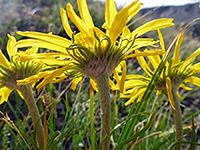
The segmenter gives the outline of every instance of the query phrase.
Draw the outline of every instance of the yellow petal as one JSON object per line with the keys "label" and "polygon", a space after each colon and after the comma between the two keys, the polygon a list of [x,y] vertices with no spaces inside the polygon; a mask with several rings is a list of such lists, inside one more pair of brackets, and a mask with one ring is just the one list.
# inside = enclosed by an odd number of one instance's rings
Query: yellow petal
{"label": "yellow petal", "polygon": [[56,61],[57,60],[59,62],[63,62],[65,65],[66,63],[69,64],[66,62],[72,62],[69,59],[72,57],[68,54],[64,53],[52,53],[54,52],[48,53],[42,53],[30,54],[26,52],[22,51],[20,51],[16,54],[19,56],[21,62],[22,61],[33,60],[39,62],[47,63],[49,60],[49,64],[54,64],[50,62],[52,61]]}
{"label": "yellow petal", "polygon": [[[133,51],[141,48],[144,47],[149,46],[156,47],[158,46],[154,45],[160,41],[154,41],[153,39],[147,38],[137,38],[134,43],[134,47],[130,50],[129,51],[127,54],[127,55]],[[126,43],[124,42],[123,41],[122,46],[126,46]]]}
{"label": "yellow petal", "polygon": [[189,77],[188,79],[184,80],[184,82],[188,82],[193,84],[199,87],[200,87],[200,78],[193,76]]}
{"label": "yellow petal", "polygon": [[[137,0],[128,5],[123,8],[122,9],[121,11],[116,14],[114,20],[111,25],[108,33],[106,33],[110,38],[113,43],[122,32],[123,29],[130,20],[138,13],[141,8],[142,3],[138,3],[138,0]],[[133,35],[132,37],[134,37]]]}
{"label": "yellow petal", "polygon": [[147,89],[141,89],[141,91],[137,99],[137,103],[141,101],[146,90]]}
{"label": "yellow petal", "polygon": [[111,88],[111,90],[115,91],[113,90],[119,90],[119,87],[116,85],[115,84],[109,77],[109,84]]}
{"label": "yellow petal", "polygon": [[[146,61],[143,56],[137,56],[137,59],[140,65],[145,72],[150,76],[152,75],[149,73],[149,72],[153,73],[149,67],[149,66],[146,62]],[[136,54],[140,53],[137,49],[135,52]]]}
{"label": "yellow petal", "polygon": [[127,58],[131,58],[141,56],[148,56],[161,55],[165,53],[165,51],[157,49],[155,50],[147,51],[135,53],[136,54],[131,54],[127,56],[125,56],[125,60]]}
{"label": "yellow petal", "polygon": [[129,100],[125,103],[125,107],[126,106],[132,103],[139,97],[140,97],[137,101],[137,102],[141,100],[141,94],[143,97],[144,91],[145,93],[146,88],[142,89],[141,89],[137,91],[135,91],[134,96],[129,99],[131,100]]}
{"label": "yellow petal", "polygon": [[120,88],[120,78],[118,74],[116,68],[113,72],[114,78],[115,78],[118,85]]}
{"label": "yellow petal", "polygon": [[183,64],[185,64],[192,60],[192,59],[200,54],[200,48],[198,48],[195,52],[190,55],[187,59],[183,61]]}
{"label": "yellow petal", "polygon": [[60,36],[55,35],[48,33],[50,34],[45,33],[35,32],[19,32],[21,31],[17,32],[17,34],[28,37],[37,39],[41,41],[47,42],[48,43],[53,44],[57,46],[65,48],[70,46],[71,45],[71,41],[67,39]]}
{"label": "yellow petal", "polygon": [[93,28],[94,26],[94,24],[91,16],[88,9],[87,5],[86,0],[78,0],[77,3],[78,3],[78,7],[80,14],[81,17],[83,21],[88,28]]}
{"label": "yellow petal", "polygon": [[105,22],[103,26],[102,27],[106,29],[108,29],[107,31],[108,33],[108,31],[110,28],[115,16],[117,13],[116,5],[115,4],[114,0],[106,0],[105,16]]}
{"label": "yellow petal", "polygon": [[16,40],[13,36],[11,36],[8,34],[9,39],[7,45],[7,50],[10,60],[11,58],[11,57],[16,55],[17,51],[17,50],[16,46],[15,48]]}
{"label": "yellow petal", "polygon": [[132,34],[133,38],[136,34],[137,36],[137,37],[141,35],[150,31],[159,29],[167,27],[174,25],[174,23],[172,23],[173,19],[172,18],[170,19],[163,18],[161,19],[157,19],[149,22],[139,27],[132,32]]}
{"label": "yellow petal", "polygon": [[52,72],[54,71],[46,71],[44,72],[40,72],[36,75],[31,76],[21,80],[17,80],[17,84],[19,85],[23,85],[32,83],[38,81],[48,75]]}
{"label": "yellow petal", "polygon": [[124,87],[127,91],[127,89],[131,89],[137,87],[143,87],[148,86],[148,82],[145,82],[139,79],[135,79],[131,80],[125,81],[125,86]]}
{"label": "yellow petal", "polygon": [[179,36],[177,41],[176,44],[173,57],[172,62],[172,66],[177,65],[178,64],[180,60],[179,53],[180,48],[183,38],[183,34],[182,32]]}
{"label": "yellow petal", "polygon": [[77,15],[74,10],[70,3],[68,3],[67,6],[67,13],[71,21],[72,21],[82,34],[84,34],[85,37],[91,37],[92,35],[91,36],[89,32],[88,28],[89,29],[80,17],[78,16]]}
{"label": "yellow petal", "polygon": [[120,83],[120,93],[123,93],[124,89],[125,80],[126,74],[127,66],[125,61],[123,61],[119,64],[121,64],[123,69],[121,78]]}
{"label": "yellow petal", "polygon": [[158,32],[160,43],[162,49],[165,50],[165,46],[162,34],[159,29],[157,30]]}
{"label": "yellow petal", "polygon": [[72,33],[73,33],[70,27],[66,13],[66,11],[62,8],[60,8],[60,11],[62,23],[65,31],[70,38],[72,38]]}
{"label": "yellow petal", "polygon": [[193,65],[193,73],[195,74],[199,72],[200,72],[200,63],[196,63],[198,64]]}
{"label": "yellow petal", "polygon": [[[161,61],[161,60],[160,56],[156,55],[150,55],[148,56],[147,56],[150,62],[154,68],[155,71],[159,65]],[[147,50],[146,50],[143,52],[151,52]],[[153,50],[156,51],[158,50]],[[161,55],[160,53],[159,55]],[[164,54],[164,51],[163,52]]]}
{"label": "yellow petal", "polygon": [[0,88],[0,92],[1,90],[0,95],[0,104],[4,103],[2,102],[7,102],[8,98],[10,94],[13,90],[10,89],[4,86],[5,87]]}
{"label": "yellow petal", "polygon": [[10,68],[10,63],[9,62],[4,55],[1,50],[0,48],[0,65],[1,65],[6,68],[8,68],[6,69]]}
{"label": "yellow petal", "polygon": [[157,96],[158,96],[163,92],[161,90],[157,90],[156,95]]}
{"label": "yellow petal", "polygon": [[54,78],[61,75],[63,73],[70,67],[72,66],[66,66],[61,68],[60,68],[53,71],[43,78],[45,79],[41,80],[43,81],[39,83],[36,87],[36,90],[37,88],[39,92],[42,88],[43,87],[53,80],[53,78]]}
{"label": "yellow petal", "polygon": [[16,47],[18,48],[29,47],[39,47],[48,49],[57,51],[65,53],[67,53],[66,47],[70,46],[66,44],[65,47],[62,46],[52,43],[45,41],[38,40],[32,39],[24,39],[26,40],[21,40],[16,43]]}
{"label": "yellow petal", "polygon": [[16,90],[20,97],[24,100],[24,98],[22,94],[19,90]]}
{"label": "yellow petal", "polygon": [[[20,60],[23,61],[32,60],[32,61],[41,63],[45,65],[50,65],[52,66],[57,65],[61,66],[68,65],[74,62],[74,61],[68,59],[64,60],[66,59],[60,59],[58,54],[58,57],[55,56],[57,55],[47,55],[50,54],[52,53],[45,53],[46,55],[39,55],[41,54],[35,55],[25,55],[21,53],[21,55],[19,52]],[[70,57],[65,57],[68,58]]]}
{"label": "yellow petal", "polygon": [[[38,53],[39,48],[37,46],[33,46],[32,48],[26,50],[25,52],[29,54],[34,54]],[[15,46],[16,46],[16,45],[15,44]]]}
{"label": "yellow petal", "polygon": [[[123,30],[122,34],[121,39],[123,39],[129,35],[130,35],[131,32],[130,31],[128,27],[126,25],[123,29]],[[133,38],[130,36],[130,39],[127,40],[129,40]],[[135,45],[136,45],[136,44],[135,43]]]}
{"label": "yellow petal", "polygon": [[52,83],[56,83],[60,82],[65,79],[69,77],[65,75],[67,74],[62,73],[64,74],[61,74],[58,78],[54,79],[53,79]]}
{"label": "yellow petal", "polygon": [[193,88],[185,86],[186,85],[182,84],[178,87],[180,88],[180,87],[186,90],[190,90],[189,91],[193,89]]}
{"label": "yellow petal", "polygon": [[76,88],[78,83],[82,80],[82,77],[80,77],[73,79],[73,81],[71,87],[71,88],[74,92]]}
{"label": "yellow petal", "polygon": [[177,96],[180,100],[183,99],[179,93],[180,86],[179,86],[177,91],[176,92]]}
{"label": "yellow petal", "polygon": [[142,75],[138,75],[134,74],[135,75],[126,75],[126,79],[142,79],[149,80],[149,78],[147,78]]}
{"label": "yellow petal", "polygon": [[166,83],[167,95],[170,103],[173,109],[175,110],[173,97],[172,92],[172,85],[171,80],[168,76],[166,79]]}
{"label": "yellow petal", "polygon": [[98,90],[96,82],[90,78],[90,84],[91,84],[93,89],[98,92]]}

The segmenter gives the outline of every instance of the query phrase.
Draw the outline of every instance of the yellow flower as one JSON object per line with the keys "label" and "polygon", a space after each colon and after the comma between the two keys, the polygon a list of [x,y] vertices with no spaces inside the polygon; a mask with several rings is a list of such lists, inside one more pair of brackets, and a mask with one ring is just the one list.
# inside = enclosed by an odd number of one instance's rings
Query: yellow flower
{"label": "yellow flower", "polygon": [[[18,81],[19,85],[32,82],[44,78],[45,81],[39,85],[38,89],[47,84],[50,80],[54,80],[54,82],[60,81],[69,76],[76,76],[73,82],[73,88],[74,90],[77,84],[81,79],[84,74],[92,79],[93,87],[95,87],[95,80],[103,73],[110,75],[117,66],[124,68],[127,65],[124,65],[124,59],[134,57],[136,55],[130,53],[141,47],[148,46],[152,46],[159,41],[148,38],[138,38],[142,35],[147,32],[158,29],[168,27],[173,25],[173,19],[167,19],[165,18],[154,20],[143,25],[131,32],[126,25],[139,11],[143,4],[139,3],[137,0],[124,7],[121,11],[117,12],[114,0],[106,0],[105,18],[105,22],[102,27],[106,29],[106,33],[95,27],[87,6],[86,0],[77,0],[80,17],[74,12],[72,5],[68,3],[67,5],[66,12],[62,7],[60,10],[62,22],[66,33],[72,39],[70,40],[50,33],[28,32],[18,32],[18,34],[32,38],[18,41],[16,45],[19,48],[24,47],[35,46],[52,50],[58,53],[29,54],[21,52],[19,54],[24,60],[31,59],[42,61],[48,65],[60,66],[55,73],[50,73],[47,78],[42,73],[24,80]],[[141,53],[142,56],[163,54],[163,50],[150,51]],[[68,21],[68,16],[78,29],[80,33],[73,33]],[[114,90],[114,84],[110,79],[110,85]],[[123,85],[123,80],[121,80],[121,85]]]}
{"label": "yellow flower", "polygon": [[41,65],[32,61],[21,62],[19,61],[17,55],[16,57],[17,49],[15,46],[16,42],[15,37],[8,35],[9,39],[7,45],[7,52],[9,57],[10,63],[4,55],[0,49],[0,53],[0,96],[0,104],[7,101],[10,94],[13,90],[16,90],[22,98],[24,98],[19,90],[19,87],[16,82],[16,80],[25,78],[32,75],[36,74],[41,68]]}
{"label": "yellow flower", "polygon": [[[183,32],[179,37],[176,43],[176,44],[173,57],[167,61],[157,83],[156,82],[155,90],[157,90],[157,94],[160,94],[162,92],[167,96],[171,105],[173,109],[175,109],[174,105],[173,96],[172,92],[176,92],[177,95],[179,99],[182,99],[179,93],[179,88],[182,88],[186,90],[191,90],[193,89],[186,86],[190,83],[200,87],[200,78],[196,77],[195,75],[200,72],[200,65],[199,63],[195,64],[192,64],[195,57],[199,55],[200,53],[200,48],[198,49],[185,60],[183,61],[180,60],[179,52],[180,48],[183,38]],[[147,62],[144,58],[143,56],[139,56],[138,58],[137,56],[138,61],[142,68],[148,76],[146,77],[145,77],[141,75],[128,75],[126,78],[125,85],[125,89],[127,90],[123,96],[121,97],[130,98],[126,103],[125,105],[128,105],[137,99],[138,102],[141,101],[143,95],[147,87],[153,76],[155,71],[158,67],[161,62],[161,57],[159,56],[147,56],[149,61],[148,65]],[[159,33],[161,47],[164,49],[164,41],[161,33],[158,29],[158,35]],[[138,51],[136,51],[136,53],[141,53]],[[147,51],[149,50],[144,50]]]}

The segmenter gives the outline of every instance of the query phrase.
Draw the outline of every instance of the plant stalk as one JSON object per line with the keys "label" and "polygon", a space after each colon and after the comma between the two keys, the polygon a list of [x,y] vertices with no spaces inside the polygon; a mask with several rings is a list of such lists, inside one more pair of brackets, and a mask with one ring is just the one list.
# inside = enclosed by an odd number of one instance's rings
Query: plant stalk
{"label": "plant stalk", "polygon": [[34,98],[32,93],[32,89],[31,84],[27,85],[24,85],[20,86],[19,90],[23,96],[25,102],[28,107],[29,112],[30,112],[34,127],[36,130],[37,142],[38,140],[39,148],[41,150],[43,150],[44,146],[44,131],[41,119],[40,120],[40,116],[39,111]]}
{"label": "plant stalk", "polygon": [[103,140],[102,146],[102,150],[109,150],[110,136],[109,137],[110,133],[111,117],[111,109],[110,94],[109,77],[107,74],[108,73],[103,73],[96,79],[99,95],[100,99],[101,115],[101,129],[100,142],[102,142]]}
{"label": "plant stalk", "polygon": [[91,85],[90,86],[90,121],[91,135],[91,149],[94,150],[95,150],[95,134],[94,119],[94,91]]}
{"label": "plant stalk", "polygon": [[[180,141],[182,138],[183,134],[182,119],[182,115],[180,106],[178,97],[177,96],[175,92],[173,91],[172,91],[174,103],[175,111],[172,107],[173,116],[175,124],[176,131],[175,135],[175,139],[176,141]],[[181,143],[179,143],[175,146],[175,150],[181,150]]]}

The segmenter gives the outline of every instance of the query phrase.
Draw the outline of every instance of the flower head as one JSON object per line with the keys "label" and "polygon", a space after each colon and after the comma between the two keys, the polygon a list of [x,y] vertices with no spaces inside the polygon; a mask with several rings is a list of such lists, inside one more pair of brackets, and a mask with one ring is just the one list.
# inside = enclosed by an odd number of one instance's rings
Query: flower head
{"label": "flower head", "polygon": [[[143,34],[150,31],[174,25],[172,22],[173,19],[160,19],[154,20],[143,25],[131,32],[126,25],[139,11],[143,5],[136,0],[122,9],[121,11],[117,12],[114,0],[106,0],[105,18],[105,22],[102,27],[106,29],[106,33],[95,27],[87,6],[86,0],[77,0],[80,18],[75,12],[71,4],[69,2],[65,11],[62,7],[60,10],[62,22],[66,33],[71,39],[71,40],[48,33],[50,34],[35,32],[18,32],[18,34],[29,37],[34,39],[29,39],[18,41],[16,45],[18,47],[36,46],[56,51],[59,53],[54,53],[31,55],[27,55],[23,53],[22,57],[30,59],[39,59],[42,61],[48,60],[47,65],[55,65],[56,60],[62,64],[59,65],[58,72],[54,77],[52,73],[46,81],[46,77],[37,75],[24,80],[18,81],[19,84],[29,83],[35,81],[34,79],[39,79],[44,78],[45,82],[42,83],[40,87],[44,86],[49,81],[56,78],[55,82],[59,81],[71,75],[78,77],[73,82],[73,87],[81,80],[83,75],[85,75],[91,78],[93,83],[103,73],[110,75],[115,69],[124,59],[134,57],[131,52],[141,47],[150,45],[151,46],[158,42],[148,38],[138,38]],[[163,54],[163,50],[159,50],[155,51],[150,51],[143,53],[143,56]],[[68,17],[75,25],[79,31],[78,33],[73,33],[68,21]],[[110,81],[111,88],[113,83]],[[50,54],[52,58],[49,58]]]}
{"label": "flower head", "polygon": [[[195,75],[200,72],[200,65],[199,63],[195,64],[193,64],[193,59],[200,54],[200,49],[198,49],[185,60],[181,61],[179,54],[180,47],[183,39],[183,33],[181,33],[176,43],[176,44],[173,57],[170,59],[168,61],[165,65],[157,83],[156,82],[155,90],[157,90],[157,94],[163,93],[167,96],[172,107],[174,110],[174,104],[172,92],[176,92],[177,96],[181,99],[181,97],[179,93],[179,88],[183,88],[187,90],[191,90],[193,89],[186,86],[190,83],[200,87],[200,78],[196,77]],[[161,62],[161,57],[159,56],[147,56],[150,64],[149,66],[143,56],[138,56],[140,57],[137,57],[139,63],[147,75],[147,77],[145,77],[141,75],[128,75],[126,78],[125,85],[125,89],[127,90],[124,96],[121,97],[131,98],[130,99],[125,105],[127,105],[131,103],[135,100],[140,101],[147,87],[153,76],[155,71],[158,67]],[[161,47],[164,48],[164,43],[161,32],[158,29],[158,33],[161,41]],[[141,53],[138,51],[136,51],[136,53]],[[149,67],[152,66],[152,69]],[[149,50],[144,50],[147,51]]]}
{"label": "flower head", "polygon": [[38,72],[42,67],[40,64],[33,61],[29,61],[23,62],[19,61],[18,57],[16,56],[17,50],[16,46],[15,48],[16,41],[14,37],[9,35],[8,34],[9,39],[7,45],[7,51],[9,58],[10,61],[5,57],[1,50],[0,51],[0,92],[0,104],[7,101],[10,94],[13,90],[17,90],[17,91],[22,98],[23,98],[19,90],[19,84],[18,86],[16,80],[21,79],[37,74]]}

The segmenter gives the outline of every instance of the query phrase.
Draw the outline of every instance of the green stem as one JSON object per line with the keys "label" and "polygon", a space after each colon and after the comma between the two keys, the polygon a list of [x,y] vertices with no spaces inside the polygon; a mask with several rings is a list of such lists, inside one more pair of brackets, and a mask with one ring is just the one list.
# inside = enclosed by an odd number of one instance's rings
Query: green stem
{"label": "green stem", "polygon": [[[178,141],[182,140],[183,133],[182,120],[182,115],[180,106],[178,97],[177,97],[176,93],[172,91],[174,103],[175,110],[172,108],[173,115],[175,124],[176,132],[176,138],[175,136],[176,141]],[[182,144],[178,143],[175,148],[175,150],[181,150],[181,145]]]}
{"label": "green stem", "polygon": [[94,120],[94,91],[91,85],[90,88],[90,121],[91,135],[91,144],[92,150],[95,150],[95,135]]}
{"label": "green stem", "polygon": [[96,80],[97,81],[97,85],[100,99],[101,115],[101,129],[100,142],[104,141],[103,142],[102,146],[102,150],[109,150],[110,134],[110,123],[111,125],[110,118],[111,114],[110,112],[111,110],[110,93],[109,78],[107,74],[106,73],[102,73]]}
{"label": "green stem", "polygon": [[24,98],[24,100],[26,104],[28,107],[29,113],[30,111],[31,116],[34,126],[35,129],[36,127],[36,134],[40,150],[43,150],[44,144],[44,131],[42,123],[40,117],[39,111],[32,93],[32,89],[31,85],[22,85],[24,86],[20,86],[19,92],[20,91]]}

